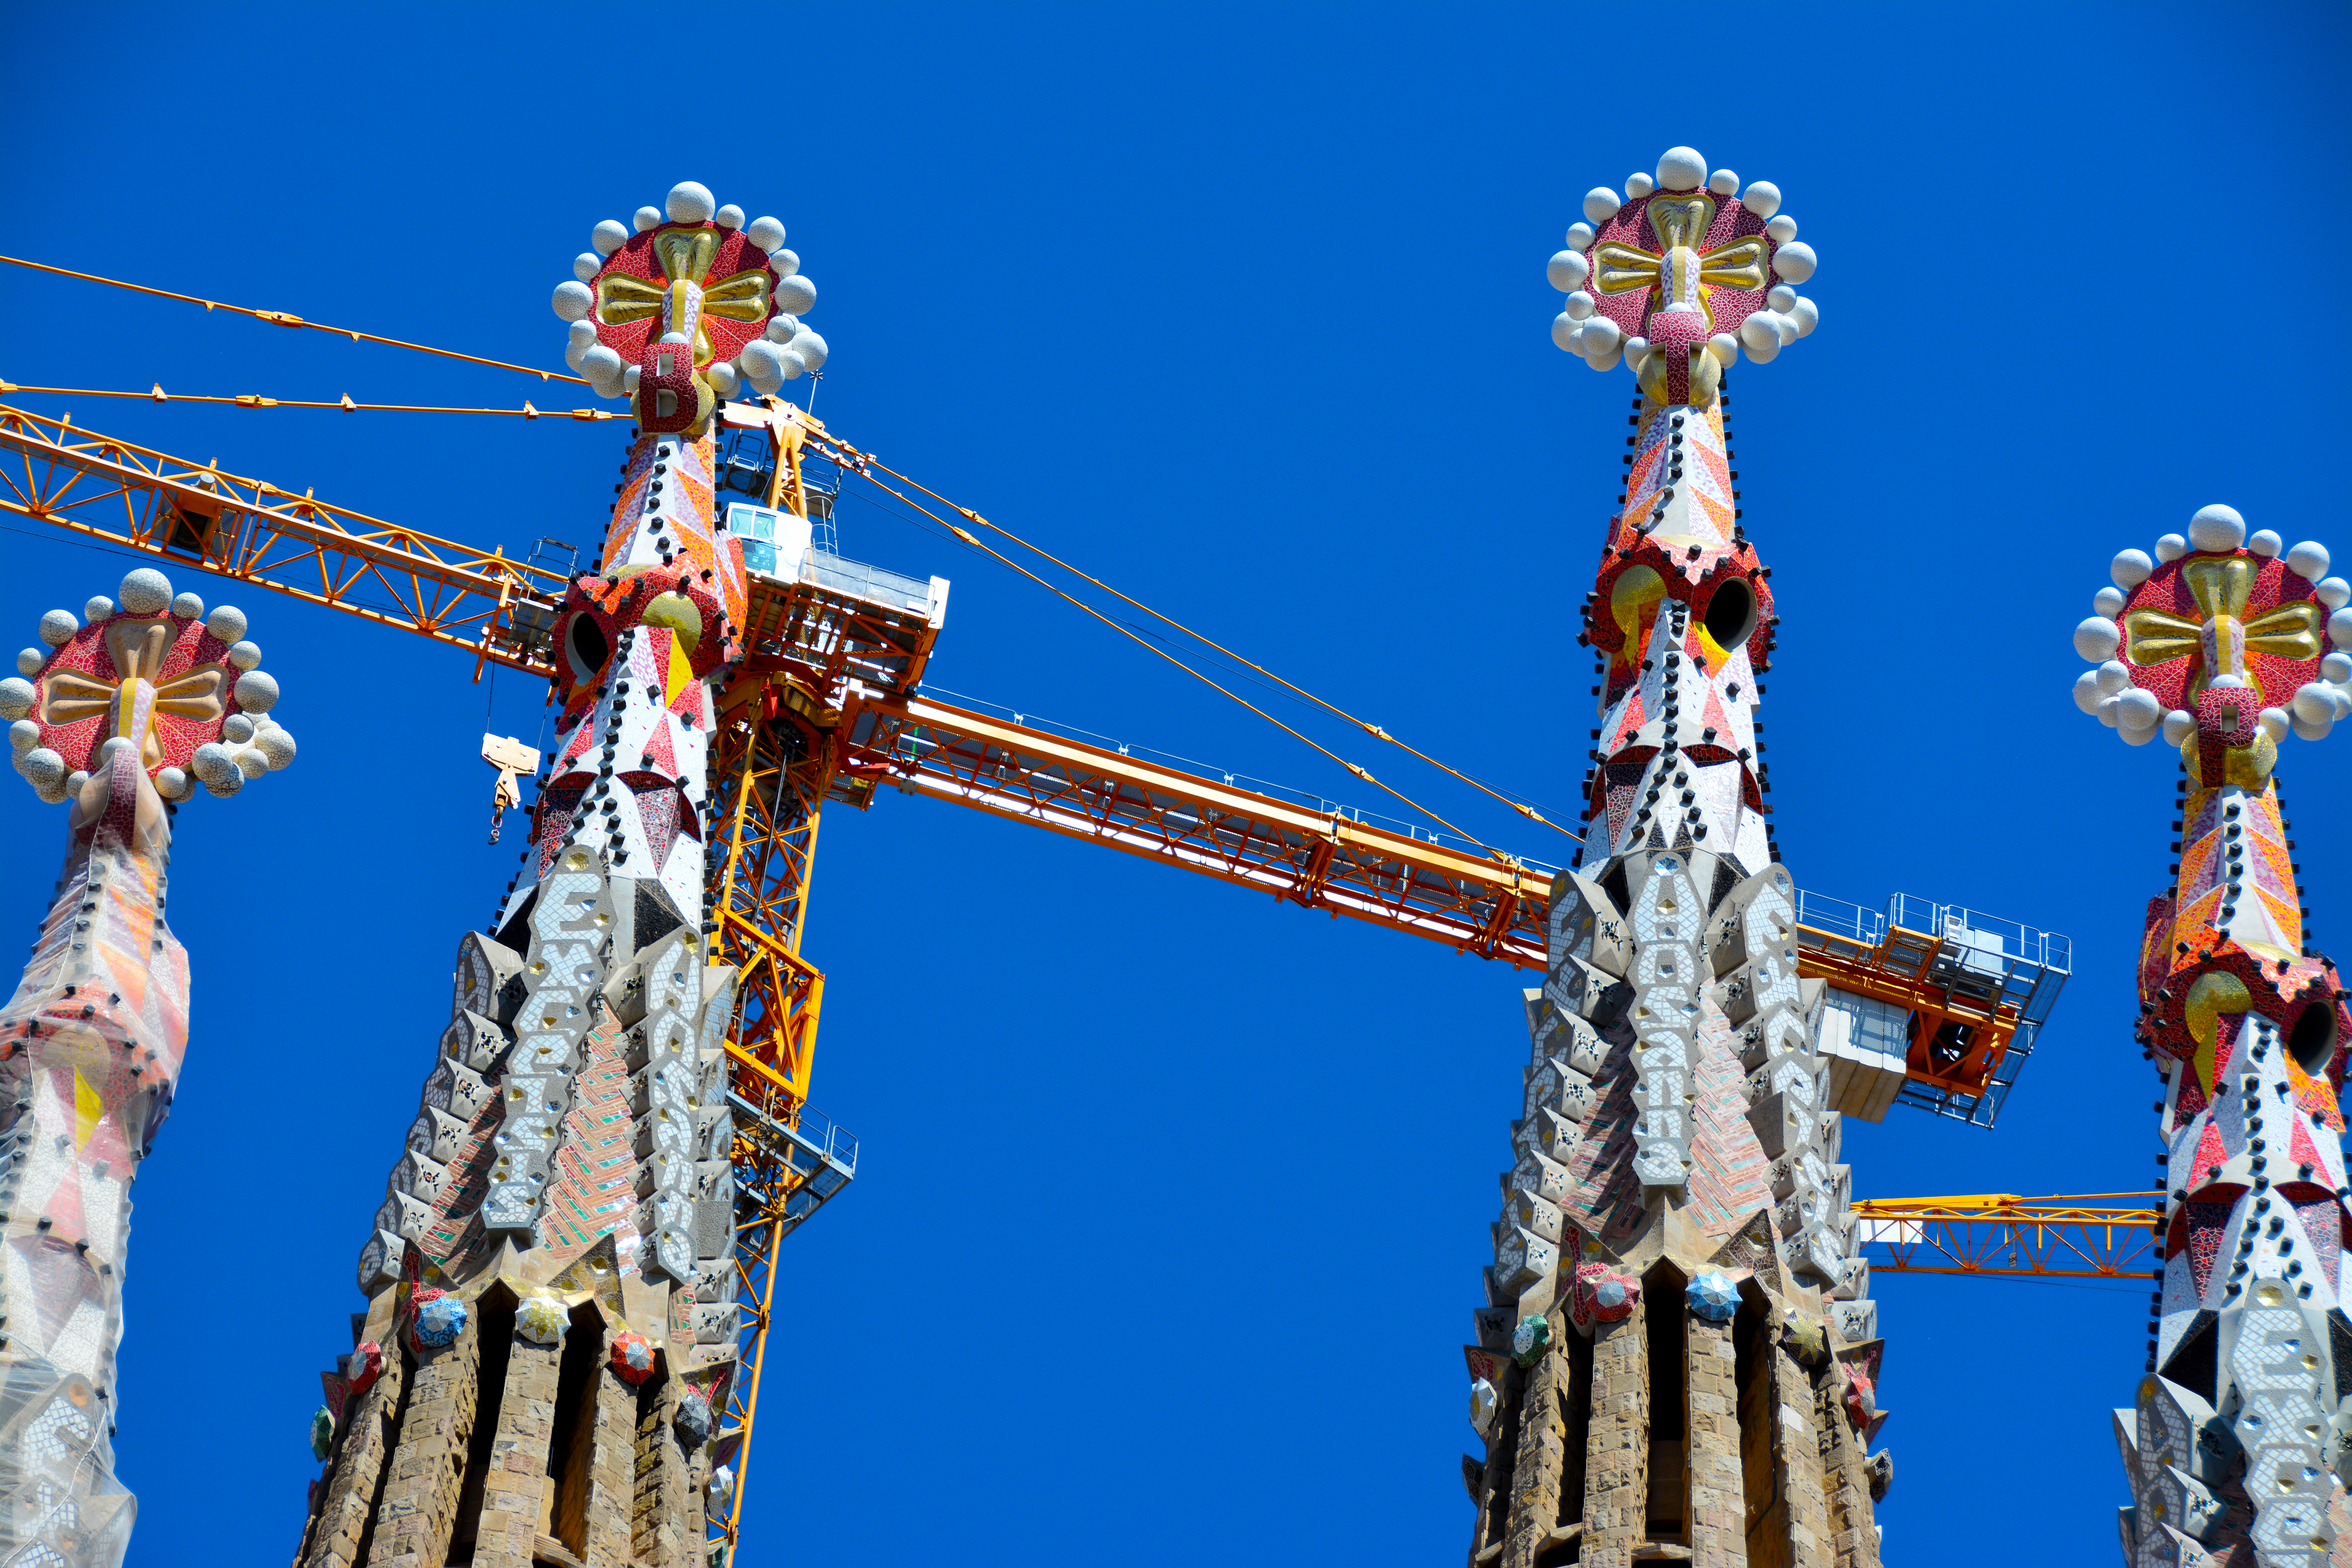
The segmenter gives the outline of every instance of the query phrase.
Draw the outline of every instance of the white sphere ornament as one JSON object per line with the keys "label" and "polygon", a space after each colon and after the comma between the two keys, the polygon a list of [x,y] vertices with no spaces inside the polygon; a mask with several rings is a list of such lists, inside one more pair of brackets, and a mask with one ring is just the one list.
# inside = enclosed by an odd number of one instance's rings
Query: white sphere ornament
{"label": "white sphere ornament", "polygon": [[762,334],[768,341],[780,344],[789,342],[799,330],[797,319],[788,313],[778,313],[771,318]]}
{"label": "white sphere ornament", "polygon": [[2275,706],[2263,708],[2258,715],[2258,722],[2274,742],[2284,740],[2290,732],[2293,717],[2284,710]]}
{"label": "white sphere ornament", "polygon": [[2121,699],[2120,695],[2109,695],[2102,699],[2095,711],[2101,723],[2109,728],[2117,728],[2118,724]]}
{"label": "white sphere ornament", "polygon": [[52,609],[43,615],[38,626],[38,636],[43,642],[52,647],[59,646],[71,638],[80,626],[80,621],[71,612],[62,609]]}
{"label": "white sphere ornament", "polygon": [[782,246],[786,236],[786,229],[781,221],[772,216],[763,216],[753,220],[744,230],[745,236],[751,244],[764,252],[772,252]]}
{"label": "white sphere ornament", "polygon": [[1786,314],[1795,325],[1798,337],[1809,336],[1818,325],[1819,314],[1816,302],[1809,298],[1799,297]]}
{"label": "white sphere ornament", "polygon": [[2168,744],[2179,746],[2195,733],[2197,726],[2194,715],[2183,710],[2175,710],[2165,714],[2162,723],[2162,734]]}
{"label": "white sphere ornament", "polygon": [[1706,347],[1722,367],[1728,368],[1738,362],[1740,351],[1738,340],[1729,332],[1720,332],[1709,337]]}
{"label": "white sphere ornament", "polygon": [[244,612],[231,605],[215,607],[205,624],[207,632],[220,642],[232,644],[242,639],[248,627],[248,621]]}
{"label": "white sphere ornament", "polygon": [[715,396],[721,398],[734,397],[740,390],[740,377],[732,365],[724,362],[717,362],[707,367],[703,373],[704,379],[710,386]]}
{"label": "white sphere ornament", "polygon": [[2306,541],[2296,544],[2285,552],[2285,563],[2289,569],[2309,581],[2315,583],[2326,575],[2330,560],[2329,552],[2325,546],[2315,542]]}
{"label": "white sphere ornament", "polygon": [[1655,183],[1651,175],[1636,173],[1628,176],[1624,189],[1627,202],[1637,201],[1651,195],[1656,188]]}
{"label": "white sphere ornament", "polygon": [[278,685],[273,677],[265,671],[252,669],[240,676],[234,687],[234,694],[239,706],[243,710],[255,713],[265,712],[278,701],[279,695]]}
{"label": "white sphere ornament", "polygon": [[1731,197],[1737,195],[1740,182],[1736,173],[1727,169],[1717,170],[1707,180],[1707,187],[1711,193],[1722,197]]}
{"label": "white sphere ornament", "polygon": [[2093,610],[2095,615],[2112,619],[2119,616],[2126,601],[2123,591],[2112,586],[2106,586],[2098,590],[2095,596]]}
{"label": "white sphere ornament", "polygon": [[1580,222],[1573,225],[1566,231],[1565,243],[1572,249],[1582,251],[1588,249],[1593,243],[1596,237],[1595,230],[1590,223]]}
{"label": "white sphere ornament", "polygon": [[19,753],[28,751],[37,744],[40,737],[40,725],[28,719],[20,719],[9,725],[9,740],[12,750]]}
{"label": "white sphere ornament", "polygon": [[1780,341],[1777,324],[1780,318],[1770,309],[1753,312],[1740,324],[1738,334],[1743,345],[1751,351],[1767,347],[1777,347]]}
{"label": "white sphere ornament", "polygon": [[1566,295],[1563,305],[1564,313],[1580,321],[1591,318],[1597,303],[1589,292],[1579,290]]}
{"label": "white sphere ornament", "polygon": [[740,205],[729,204],[720,206],[714,215],[714,220],[721,229],[734,230],[740,229],[745,220],[745,212]]}
{"label": "white sphere ornament", "polygon": [[1650,357],[1651,348],[1647,339],[1638,336],[1627,338],[1622,352],[1626,363],[1637,370]]}
{"label": "white sphere ornament", "polygon": [[2073,698],[2079,710],[2086,714],[2095,713],[2106,695],[2100,688],[2096,670],[2085,670],[2076,678],[2072,689]]}
{"label": "white sphere ornament", "polygon": [[806,363],[797,352],[788,344],[777,350],[777,359],[782,369],[782,374],[785,380],[796,379],[806,373],[808,368]]}
{"label": "white sphere ornament", "polygon": [[2219,503],[2204,507],[2196,513],[2189,525],[2188,538],[2197,551],[2215,553],[2235,551],[2246,535],[2244,518],[2233,508]]}
{"label": "white sphere ornament", "polygon": [[770,253],[771,265],[779,279],[790,277],[798,273],[801,268],[801,259],[796,252],[788,247],[781,247]]}
{"label": "white sphere ornament", "polygon": [[576,373],[580,371],[586,350],[586,346],[576,342],[569,342],[564,350],[563,358],[568,367]]}
{"label": "white sphere ornament", "polygon": [[1584,321],[1580,335],[1580,351],[1589,358],[1619,352],[1623,340],[1622,331],[1614,321],[1606,317],[1593,316]]}
{"label": "white sphere ornament", "polygon": [[174,596],[170,607],[171,614],[192,621],[201,619],[205,613],[205,601],[194,592],[184,592]]}
{"label": "white sphere ornament", "polygon": [[1565,249],[1557,253],[1547,265],[1547,279],[1552,288],[1563,293],[1581,289],[1590,275],[1590,263],[1577,251]]}
{"label": "white sphere ornament", "polygon": [[247,779],[257,779],[268,771],[268,760],[264,752],[255,747],[247,747],[236,752],[236,766]]}
{"label": "white sphere ornament", "polygon": [[2127,549],[2117,553],[2111,563],[2110,574],[2116,587],[2127,592],[2144,583],[2154,571],[2156,563],[2147,552],[2137,549]]}
{"label": "white sphere ornament", "polygon": [[642,366],[629,365],[624,369],[621,378],[621,384],[624,391],[630,395],[635,395],[641,382]]}
{"label": "white sphere ornament", "polygon": [[1768,290],[1766,303],[1769,308],[1776,311],[1785,313],[1792,309],[1798,297],[1792,289],[1784,284],[1776,284]]}
{"label": "white sphere ornament", "polygon": [[1596,226],[1604,224],[1614,216],[1622,204],[1616,192],[1607,187],[1594,187],[1586,194],[1581,204],[1581,209],[1587,220]]}
{"label": "white sphere ornament", "polygon": [[2336,716],[2335,703],[2326,687],[2320,682],[2310,682],[2299,688],[2291,701],[2290,707],[2294,717],[2315,722],[2323,720],[2332,724]]}
{"label": "white sphere ornament", "polygon": [[2121,692],[2131,684],[2129,668],[2120,660],[2112,658],[2104,662],[2093,673],[2101,693],[2110,695]]}
{"label": "white sphere ornament", "polygon": [[698,182],[684,181],[672,187],[666,197],[665,208],[670,221],[682,224],[699,224],[709,221],[717,207],[715,197],[708,188]]}
{"label": "white sphere ornament", "polygon": [[254,719],[243,713],[233,714],[225,721],[222,729],[222,740],[233,745],[242,745],[254,736],[257,728]]}
{"label": "white sphere ornament", "polygon": [[2113,658],[2120,645],[2120,631],[2115,621],[2100,616],[2092,616],[2080,623],[2074,632],[2074,645],[2078,654],[2087,660],[2104,662]]}
{"label": "white sphere ornament", "polygon": [[1777,213],[1783,198],[1777,185],[1765,180],[1749,183],[1740,198],[1743,206],[1767,221]]}
{"label": "white sphere ornament", "polygon": [[143,616],[159,615],[171,604],[173,593],[169,581],[163,573],[152,568],[139,567],[126,574],[118,589],[122,608],[129,613]]}
{"label": "white sphere ornament", "polygon": [[575,279],[584,283],[593,279],[603,268],[603,258],[592,251],[582,253],[574,258],[573,271]]}
{"label": "white sphere ornament", "polygon": [[572,323],[567,331],[568,343],[583,353],[598,342],[598,328],[593,321],[582,320]]}
{"label": "white sphere ornament", "polygon": [[2332,576],[2322,579],[2315,584],[2315,594],[2322,605],[2332,611],[2345,607],[2347,603],[2352,603],[2352,585],[2340,576]]}
{"label": "white sphere ornament", "polygon": [[1570,353],[1579,353],[1578,343],[1582,323],[1563,310],[1555,317],[1551,329],[1552,339],[1558,348]]}
{"label": "white sphere ornament", "polygon": [[2143,728],[2132,728],[2118,724],[2118,733],[2127,745],[2143,746],[2150,743],[2160,733],[2161,724],[2152,725]]}
{"label": "white sphere ornament", "polygon": [[262,660],[262,653],[257,645],[250,641],[241,640],[228,648],[226,656],[228,661],[241,670],[250,671],[257,668]]}
{"label": "white sphere ornament", "polygon": [[2338,650],[2329,652],[2322,658],[2320,666],[2321,677],[2325,680],[2340,685],[2352,679],[2352,655]]}
{"label": "white sphere ornament", "polygon": [[1773,255],[1772,264],[1775,274],[1792,283],[1801,284],[1809,279],[1816,271],[1817,258],[1811,247],[1804,242],[1797,241],[1780,247]]}
{"label": "white sphere ornament", "polygon": [[2247,548],[2258,556],[2266,558],[2277,556],[2284,547],[2284,541],[2281,535],[2270,529],[2254,531],[2246,542]]}
{"label": "white sphere ornament", "polygon": [[1685,146],[1675,146],[1662,155],[1655,168],[1655,181],[1658,187],[1670,191],[1687,191],[1696,189],[1707,181],[1708,171],[1705,159],[1694,149]]}
{"label": "white sphere ornament", "polygon": [[1760,346],[1750,346],[1747,348],[1748,356],[1756,363],[1769,363],[1777,357],[1782,347],[1781,338],[1776,333],[1769,333]]}
{"label": "white sphere ornament", "polygon": [[822,368],[829,356],[829,346],[822,336],[813,331],[803,328],[793,337],[788,345],[792,352],[799,353],[809,369],[814,372]]}
{"label": "white sphere ornament", "polygon": [[659,226],[663,221],[663,215],[659,210],[649,205],[641,207],[633,215],[633,222],[636,230],[641,233]]}
{"label": "white sphere ornament", "polygon": [[592,247],[601,255],[608,256],[626,243],[630,236],[629,227],[617,220],[608,219],[598,222],[592,233]]}
{"label": "white sphere ornament", "polygon": [[1794,241],[1798,233],[1798,225],[1791,216],[1781,214],[1771,218],[1766,223],[1764,231],[1768,237],[1777,245],[1785,246]]}
{"label": "white sphere ornament", "polygon": [[2184,536],[2168,533],[2159,537],[2156,542],[2155,553],[2158,562],[2168,563],[2173,562],[2187,552],[2188,545]]}
{"label": "white sphere ornament", "polygon": [[218,798],[226,798],[235,795],[247,783],[244,774],[232,762],[227,772],[215,780],[205,780],[205,787],[208,793]]}
{"label": "white sphere ornament", "polygon": [[579,366],[581,373],[593,382],[617,381],[624,370],[624,363],[618,350],[601,343],[583,351]]}
{"label": "white sphere ornament", "polygon": [[577,321],[585,317],[593,306],[593,294],[584,282],[574,279],[562,282],[553,291],[551,302],[555,314],[565,321]]}
{"label": "white sphere ornament", "polygon": [[46,793],[61,788],[68,774],[63,757],[52,748],[39,747],[21,754],[17,763],[18,770],[37,790]]}
{"label": "white sphere ornament", "polygon": [[35,676],[46,662],[48,656],[43,649],[28,647],[20,651],[16,658],[16,667],[19,674],[26,677]]}
{"label": "white sphere ornament", "polygon": [[783,378],[783,370],[778,356],[778,345],[761,338],[746,345],[735,362],[738,371],[754,388],[762,393],[772,393],[780,386]]}
{"label": "white sphere ornament", "polygon": [[2306,719],[2298,710],[2291,719],[2291,731],[2298,738],[2310,742],[2325,740],[2332,730],[2334,722],[2332,714],[2316,720]]}
{"label": "white sphere ornament", "polygon": [[87,622],[98,622],[114,614],[114,605],[111,600],[103,595],[95,595],[87,601],[83,609],[83,619]]}
{"label": "white sphere ornament", "polygon": [[1604,353],[1586,355],[1585,359],[1590,368],[1598,373],[1605,373],[1614,370],[1622,362],[1622,350],[1612,348]]}
{"label": "white sphere ornament", "polygon": [[816,302],[815,286],[804,276],[797,274],[779,281],[774,293],[777,308],[796,316],[806,313]]}
{"label": "white sphere ornament", "polygon": [[2135,730],[2152,729],[2160,723],[2165,710],[2160,701],[2153,692],[2138,688],[2133,688],[2120,694],[2118,711],[2118,727]]}
{"label": "white sphere ornament", "polygon": [[158,792],[164,799],[176,801],[185,797],[191,792],[192,783],[188,775],[182,768],[167,766],[158,771],[154,777],[153,782]]}
{"label": "white sphere ornament", "polygon": [[265,757],[270,771],[279,771],[291,763],[297,753],[296,742],[290,733],[274,725],[257,734],[254,743]]}
{"label": "white sphere ornament", "polygon": [[2343,648],[2352,648],[2352,608],[2336,610],[2328,619],[2327,630],[2330,639],[2337,647]]}
{"label": "white sphere ornament", "polygon": [[18,676],[0,680],[0,716],[12,720],[24,720],[30,714],[36,693],[30,682]]}

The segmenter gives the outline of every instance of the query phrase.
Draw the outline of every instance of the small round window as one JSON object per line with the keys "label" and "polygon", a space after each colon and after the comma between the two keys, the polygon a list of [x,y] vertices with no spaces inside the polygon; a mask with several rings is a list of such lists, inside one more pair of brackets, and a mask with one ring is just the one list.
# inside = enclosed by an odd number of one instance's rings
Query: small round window
{"label": "small round window", "polygon": [[1734,576],[1720,582],[1708,600],[1703,619],[1704,628],[1718,647],[1729,652],[1738,647],[1753,631],[1756,616],[1756,595],[1746,578]]}

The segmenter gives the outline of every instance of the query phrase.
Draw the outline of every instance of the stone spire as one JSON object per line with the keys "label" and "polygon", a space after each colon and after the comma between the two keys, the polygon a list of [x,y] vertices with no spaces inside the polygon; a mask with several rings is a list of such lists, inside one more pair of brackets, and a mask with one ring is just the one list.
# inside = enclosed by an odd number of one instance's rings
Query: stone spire
{"label": "stone spire", "polygon": [[708,748],[717,722],[713,687],[740,658],[748,588],[740,546],[718,526],[713,422],[719,404],[746,383],[763,393],[824,362],[824,343],[794,319],[815,300],[775,218],[751,220],[689,181],[627,224],[603,222],[552,303],[571,327],[567,358],[604,396],[630,396],[638,426],[595,567],[572,584],[551,629],[558,716],[530,847],[489,928],[459,940],[451,1006],[416,1114],[359,1258],[355,1351],[328,1375],[316,1446],[325,1465],[298,1562],[317,1568],[471,1563],[478,1568],[576,1562],[704,1567],[707,1507],[723,1505],[730,1478],[710,1439],[737,1364],[736,1195],[725,1040],[736,1008],[736,974],[709,951]]}
{"label": "stone spire", "polygon": [[1725,415],[1724,373],[1742,355],[1767,362],[1816,324],[1816,308],[1793,291],[1815,266],[1771,184],[1748,184],[1678,147],[1623,191],[1594,190],[1549,276],[1568,296],[1553,338],[1603,373],[1626,363],[1638,379],[1626,488],[1587,602],[1584,636],[1603,659],[1583,848],[1554,882],[1546,985],[1527,994],[1533,1048],[1471,1366],[1473,1415],[1487,1457],[1463,1461],[1478,1514],[1469,1561],[1514,1568],[1572,1562],[1597,1568],[1655,1560],[1852,1567],[1879,1561],[1872,1506],[1891,1469],[1868,1457],[1880,1348],[1847,1214],[1848,1179],[1811,1031],[1822,987],[1797,975],[1796,890],[1770,839],[1756,711],[1775,626],[1767,571],[1744,530]]}
{"label": "stone spire", "polygon": [[17,655],[19,677],[0,681],[0,717],[10,721],[14,763],[46,805],[69,804],[65,857],[56,896],[19,984],[0,1013],[0,1562],[114,1568],[128,1546],[136,1501],[113,1475],[111,1442],[120,1404],[116,1372],[132,1183],[173,1100],[190,1034],[188,955],[163,921],[173,812],[202,784],[221,797],[294,759],[294,740],[266,715],[279,695],[238,610],[174,593],[163,573],[141,567],[121,580],[119,603],[95,596],[79,617],[58,608],[41,619],[42,643]]}
{"label": "stone spire", "polygon": [[2164,1264],[2136,1407],[2114,1413],[2133,1497],[2119,1521],[2126,1558],[2136,1568],[2257,1562],[2268,1568],[2320,1568],[2352,1545],[2341,1468],[2352,1410],[2352,1318],[2346,1317],[2343,1240],[2352,1222],[2338,1106],[2352,1026],[2337,969],[2309,947],[2275,769],[2289,735],[2317,742],[2352,710],[2352,585],[2329,575],[2326,549],[2248,530],[2233,508],[2205,507],[2180,534],[2118,554],[2074,645],[2095,666],[2077,680],[2077,703],[2137,746],[2161,736],[2181,761],[2174,889],[2150,901],[2140,962],[2141,1044],[2166,1080],[2159,1111],[2166,1178]]}

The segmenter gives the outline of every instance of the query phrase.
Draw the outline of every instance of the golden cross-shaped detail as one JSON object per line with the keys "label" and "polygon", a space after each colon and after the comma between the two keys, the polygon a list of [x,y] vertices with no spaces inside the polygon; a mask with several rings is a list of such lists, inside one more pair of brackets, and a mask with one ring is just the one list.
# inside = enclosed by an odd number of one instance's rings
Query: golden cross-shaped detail
{"label": "golden cross-shaped detail", "polygon": [[2188,657],[2197,662],[2186,696],[2190,700],[2221,676],[2240,678],[2267,699],[2259,680],[2244,665],[2247,653],[2260,653],[2303,662],[2320,656],[2320,608],[2308,602],[2290,603],[2247,620],[2243,616],[2254,583],[2256,563],[2244,556],[2190,561],[2180,571],[2199,614],[2193,620],[2152,608],[2133,609],[2123,617],[2126,656],[2132,664],[2143,667]]}
{"label": "golden cross-shaped detail", "polygon": [[692,321],[694,361],[698,368],[709,363],[714,352],[700,321],[705,313],[748,324],[764,324],[771,313],[770,278],[765,267],[750,268],[714,283],[705,283],[721,237],[716,229],[669,228],[656,234],[652,247],[667,283],[658,286],[623,272],[608,270],[596,279],[596,317],[604,324],[620,324],[666,315],[672,321]]}
{"label": "golden cross-shaped detail", "polygon": [[1711,329],[1715,322],[1708,298],[1717,286],[1754,291],[1766,286],[1767,245],[1760,235],[1732,240],[1706,252],[1699,248],[1717,213],[1717,203],[1705,193],[1659,194],[1649,198],[1645,217],[1661,247],[1656,253],[1613,241],[1594,247],[1592,282],[1598,292],[1615,295],[1651,286],[1659,290],[1652,309],[1702,313]]}
{"label": "golden cross-shaped detail", "polygon": [[204,665],[164,681],[154,678],[179,637],[201,636],[201,626],[179,631],[171,621],[159,619],[149,621],[119,620],[105,629],[104,643],[119,679],[109,682],[70,668],[56,668],[47,677],[41,718],[47,724],[62,725],[102,715],[112,717],[110,732],[132,740],[140,749],[142,765],[151,766],[162,759],[162,746],[152,720],[159,713],[211,724],[224,717],[225,671],[217,665]]}

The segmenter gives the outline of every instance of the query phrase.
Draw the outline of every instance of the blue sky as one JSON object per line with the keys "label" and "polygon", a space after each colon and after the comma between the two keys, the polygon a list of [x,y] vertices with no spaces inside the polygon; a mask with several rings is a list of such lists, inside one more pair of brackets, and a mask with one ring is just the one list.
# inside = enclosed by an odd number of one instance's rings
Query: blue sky
{"label": "blue sky", "polygon": [[[1590,185],[1619,183],[1677,142],[1781,190],[1821,258],[1819,332],[1733,383],[1746,510],[1785,616],[1768,699],[1780,843],[1801,886],[1874,906],[1898,889],[2070,934],[2079,971],[2000,1127],[1989,1134],[1901,1111],[1845,1139],[1863,1194],[2128,1190],[2147,1184],[2157,1082],[2128,1041],[2132,949],[2165,868],[2171,769],[2075,711],[2069,637],[2117,548],[2147,544],[2211,500],[2352,559],[2336,471],[2347,390],[2323,311],[2344,243],[2345,18],[2326,6],[1700,8],[858,6],[675,10],[562,7],[14,7],[0,21],[0,88],[12,128],[0,251],[560,370],[563,331],[545,303],[592,227],[690,178],[788,225],[833,351],[816,412],[900,468],[1457,765],[1569,810],[1591,721],[1575,618],[1612,500],[1631,377],[1596,375],[1550,345],[1544,266]],[[893,795],[825,822],[806,952],[830,976],[813,1102],[864,1141],[857,1184],[791,1240],[750,1488],[746,1564],[1447,1562],[1466,1541],[1463,1362],[1526,1049],[1515,972],[956,807]],[[142,1501],[135,1565],[274,1562],[296,1543],[319,1370],[347,1347],[352,1266],[446,1016],[449,954],[510,874],[515,847],[485,847],[480,731],[534,731],[538,696],[423,641],[183,574],[183,585],[247,608],[302,752],[292,771],[180,816],[172,915],[195,963],[194,1035],[180,1101],[138,1188],[119,1466]],[[2106,1419],[2139,1374],[2141,1289],[1885,1277],[1890,1559],[1921,1568],[2031,1539],[2042,1561],[2105,1560],[2124,1489]],[[35,409],[481,544],[599,537],[625,426],[37,399]],[[936,684],[1371,807],[1381,803],[1326,761],[948,538],[845,504],[845,553],[955,584]],[[0,376],[20,383],[461,405],[548,400],[526,379],[0,268]],[[2352,741],[2289,745],[2282,772],[2321,946],[2352,950]],[[58,537],[0,532],[0,627],[114,588],[125,563]],[[0,795],[0,904],[28,922],[47,902],[63,824],[13,782]],[[1357,759],[1475,830],[1549,860],[1565,843],[1394,753]],[[1351,756],[1360,742],[1290,705],[1282,715]]]}

